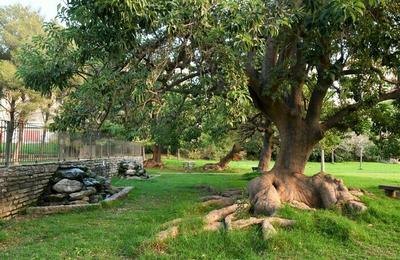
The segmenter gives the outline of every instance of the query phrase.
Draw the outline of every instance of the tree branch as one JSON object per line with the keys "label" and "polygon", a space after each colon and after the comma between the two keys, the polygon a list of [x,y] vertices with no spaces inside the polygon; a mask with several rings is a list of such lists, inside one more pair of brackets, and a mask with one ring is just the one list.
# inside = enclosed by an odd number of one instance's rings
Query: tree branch
{"label": "tree branch", "polygon": [[321,125],[323,130],[326,131],[330,129],[338,126],[344,118],[345,117],[351,113],[356,111],[362,108],[369,107],[371,107],[381,102],[386,100],[390,100],[398,98],[400,98],[400,88],[397,88],[389,92],[382,94],[377,98],[372,98],[352,104],[344,107],[339,110],[334,114],[326,119]]}

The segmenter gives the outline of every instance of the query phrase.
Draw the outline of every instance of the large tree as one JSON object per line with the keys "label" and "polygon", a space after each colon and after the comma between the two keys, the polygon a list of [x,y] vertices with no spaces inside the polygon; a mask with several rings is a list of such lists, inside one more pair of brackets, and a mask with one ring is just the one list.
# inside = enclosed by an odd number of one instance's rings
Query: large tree
{"label": "large tree", "polygon": [[[311,177],[304,175],[305,166],[312,150],[330,128],[346,129],[352,127],[360,112],[385,100],[398,98],[400,94],[398,77],[400,32],[399,17],[400,4],[394,0],[324,0],[240,1],[230,0],[210,1],[206,0],[192,1],[174,0],[164,1],[76,1],[71,0],[60,14],[68,28],[61,30],[53,30],[53,37],[66,39],[73,48],[69,59],[54,63],[35,57],[38,52],[34,52],[21,70],[21,74],[33,87],[47,89],[54,85],[65,86],[66,79],[87,72],[90,65],[99,60],[115,73],[132,72],[131,82],[148,92],[176,92],[194,95],[218,95],[223,97],[234,96],[238,99],[250,95],[255,107],[277,127],[280,139],[278,157],[273,169],[262,177],[252,181],[249,187],[252,206],[255,212],[273,214],[282,202],[298,201],[313,207],[331,207],[345,200],[355,207],[363,208],[340,181],[321,174]],[[241,107],[230,104],[237,109]]]}

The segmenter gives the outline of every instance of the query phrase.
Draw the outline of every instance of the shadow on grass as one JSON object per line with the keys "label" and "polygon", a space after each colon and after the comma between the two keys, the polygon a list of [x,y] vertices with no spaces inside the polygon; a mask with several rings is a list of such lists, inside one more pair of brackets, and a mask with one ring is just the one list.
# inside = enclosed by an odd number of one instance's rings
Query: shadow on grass
{"label": "shadow on grass", "polygon": [[262,176],[262,173],[258,172],[249,172],[251,173],[246,173],[242,175],[241,179],[243,180],[247,180],[249,181],[257,177]]}

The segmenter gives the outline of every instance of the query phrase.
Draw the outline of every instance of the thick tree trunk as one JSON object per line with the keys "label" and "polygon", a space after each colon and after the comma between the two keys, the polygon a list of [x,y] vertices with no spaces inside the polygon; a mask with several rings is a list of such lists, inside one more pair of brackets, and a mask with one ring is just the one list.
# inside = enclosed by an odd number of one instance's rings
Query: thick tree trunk
{"label": "thick tree trunk", "polygon": [[260,154],[259,166],[258,164],[259,171],[264,173],[268,171],[270,162],[271,161],[272,151],[272,147],[273,131],[271,127],[268,127],[264,133],[263,143],[263,147]]}
{"label": "thick tree trunk", "polygon": [[153,155],[152,160],[158,163],[161,163],[161,151],[160,146],[156,144],[156,145],[153,146]]}
{"label": "thick tree trunk", "polygon": [[364,210],[365,206],[359,202],[357,198],[351,195],[341,180],[336,179],[331,176],[320,173],[310,177],[304,175],[305,166],[314,146],[322,137],[318,130],[307,126],[302,122],[294,120],[288,120],[286,127],[280,127],[280,149],[274,168],[262,176],[254,179],[250,182],[248,187],[251,205],[254,213],[272,215],[281,207],[282,203],[299,202],[303,203],[310,207],[317,208],[330,208],[342,202],[349,202],[348,205],[357,210]]}
{"label": "thick tree trunk", "polygon": [[161,158],[161,149],[159,145],[157,144],[156,143],[153,147],[153,154],[151,159],[144,161],[144,167],[151,168],[162,168],[163,166],[163,164]]}
{"label": "thick tree trunk", "polygon": [[218,171],[226,169],[226,168],[232,160],[241,158],[240,157],[240,152],[243,150],[241,146],[240,145],[235,143],[232,148],[231,150],[225,157],[221,158],[219,162],[215,164],[205,164],[203,167],[203,169],[207,171],[212,170],[216,170]]}

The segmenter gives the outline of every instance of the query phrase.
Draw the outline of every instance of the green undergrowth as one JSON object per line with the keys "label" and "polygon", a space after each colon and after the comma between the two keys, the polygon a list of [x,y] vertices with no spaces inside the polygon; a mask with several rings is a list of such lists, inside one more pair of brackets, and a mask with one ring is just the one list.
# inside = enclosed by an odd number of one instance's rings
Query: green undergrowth
{"label": "green undergrowth", "polygon": [[[360,214],[335,210],[300,211],[287,206],[279,210],[278,215],[285,218],[296,220],[296,224],[288,229],[278,228],[278,235],[267,241],[263,240],[260,228],[255,226],[245,230],[231,231],[206,232],[202,230],[202,217],[214,208],[200,206],[199,198],[207,194],[201,187],[207,185],[219,190],[230,188],[245,188],[249,180],[257,176],[257,173],[249,173],[249,162],[245,162],[232,173],[182,173],[182,169],[171,170],[167,168],[162,170],[150,170],[151,174],[161,173],[161,176],[147,181],[112,179],[115,186],[134,186],[127,198],[112,205],[98,209],[39,217],[24,216],[19,219],[0,222],[0,259],[235,259],[273,259],[280,258],[303,259],[329,259],[378,258],[395,259],[400,256],[400,200],[385,197],[382,191],[376,188],[380,184],[400,184],[400,168],[395,171],[384,169],[379,172],[363,173],[338,169],[332,174],[344,179],[346,184],[371,191],[373,195],[361,198],[368,206],[368,210]],[[155,240],[155,235],[164,229],[162,224],[177,218],[184,218],[183,222],[179,224],[181,234],[176,238],[160,243]]]}

